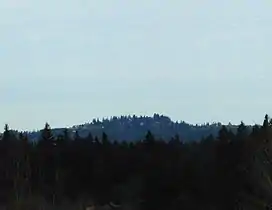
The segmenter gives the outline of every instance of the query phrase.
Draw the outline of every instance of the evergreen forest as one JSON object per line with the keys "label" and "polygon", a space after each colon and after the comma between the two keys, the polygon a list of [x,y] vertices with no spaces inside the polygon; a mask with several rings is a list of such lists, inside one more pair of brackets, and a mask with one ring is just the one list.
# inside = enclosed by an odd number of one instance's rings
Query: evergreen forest
{"label": "evergreen forest", "polygon": [[63,129],[57,133],[52,130],[47,122],[35,141],[26,132],[14,132],[6,124],[0,142],[0,205],[2,209],[21,210],[57,209],[62,210],[110,209],[135,210],[237,210],[242,209],[251,210],[271,209],[272,196],[272,121],[267,114],[262,125],[248,126],[242,122],[235,128],[224,125],[217,125],[219,132],[212,132],[192,141],[178,133],[166,134],[173,137],[166,139],[160,136],[153,134],[152,130],[147,130],[142,138],[134,141],[119,139],[113,139],[106,131],[97,136],[91,132],[83,136],[77,131],[71,133],[68,129]]}

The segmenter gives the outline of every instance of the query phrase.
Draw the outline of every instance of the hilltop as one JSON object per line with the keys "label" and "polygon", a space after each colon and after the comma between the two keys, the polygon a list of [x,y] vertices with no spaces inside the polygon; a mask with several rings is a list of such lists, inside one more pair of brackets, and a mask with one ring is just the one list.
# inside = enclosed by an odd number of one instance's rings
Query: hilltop
{"label": "hilltop", "polygon": [[[53,135],[58,135],[63,133],[65,129],[72,135],[73,135],[77,132],[81,137],[85,137],[91,134],[93,136],[101,137],[103,132],[107,134],[110,140],[123,141],[129,141],[127,142],[135,141],[143,139],[147,132],[147,131],[151,131],[156,138],[161,139],[170,140],[174,135],[178,135],[182,141],[191,141],[198,140],[211,134],[216,136],[222,125],[221,123],[208,123],[199,125],[195,125],[187,123],[183,121],[176,122],[172,121],[170,117],[157,114],[152,115],[154,116],[127,116],[113,117],[106,119],[94,119],[90,122],[80,125],[75,125],[71,127],[67,128],[56,128],[52,129]],[[34,132],[27,132],[31,140],[35,140],[39,138],[40,131],[36,131]],[[237,126],[229,124],[227,127],[235,131]]]}

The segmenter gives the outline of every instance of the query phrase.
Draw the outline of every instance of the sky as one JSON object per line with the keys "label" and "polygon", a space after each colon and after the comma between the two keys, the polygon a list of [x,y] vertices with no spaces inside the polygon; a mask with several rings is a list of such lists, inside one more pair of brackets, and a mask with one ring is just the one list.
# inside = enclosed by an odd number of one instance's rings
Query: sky
{"label": "sky", "polygon": [[63,127],[88,122],[97,117],[117,116],[130,114],[143,115],[164,114],[175,120],[182,120],[192,123],[218,122],[235,124],[242,120],[247,124],[261,123],[266,113],[272,114],[272,70],[271,52],[272,48],[272,3],[268,0],[208,0],[172,1],[150,0],[17,0],[0,0],[0,126],[8,123],[11,128],[22,130],[41,129],[47,121],[53,127]]}

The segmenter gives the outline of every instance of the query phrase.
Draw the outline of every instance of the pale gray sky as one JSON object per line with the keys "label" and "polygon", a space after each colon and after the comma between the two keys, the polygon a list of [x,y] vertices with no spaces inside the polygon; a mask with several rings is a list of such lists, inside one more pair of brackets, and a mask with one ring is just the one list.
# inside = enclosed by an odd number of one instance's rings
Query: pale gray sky
{"label": "pale gray sky", "polygon": [[246,123],[261,122],[265,113],[272,114],[272,100],[271,96],[272,84],[272,61],[271,57],[272,41],[272,1],[257,0],[193,0],[187,1],[131,0],[0,0],[0,91],[2,98],[0,105],[0,126],[8,122],[13,129],[33,129],[42,128],[46,120],[54,127],[83,123],[97,117],[126,114],[144,114],[151,115],[155,112],[168,115],[175,120],[183,120],[193,123],[217,121],[238,123],[242,118]]}

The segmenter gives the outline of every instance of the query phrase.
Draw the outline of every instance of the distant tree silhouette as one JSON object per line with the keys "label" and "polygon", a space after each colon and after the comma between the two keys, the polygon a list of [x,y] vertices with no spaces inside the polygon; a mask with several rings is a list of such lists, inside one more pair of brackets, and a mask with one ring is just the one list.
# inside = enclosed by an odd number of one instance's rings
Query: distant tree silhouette
{"label": "distant tree silhouette", "polygon": [[[12,130],[6,124],[0,142],[0,203],[8,205],[10,209],[30,209],[21,205],[29,198],[43,197],[50,205],[60,209],[63,202],[67,200],[84,203],[90,200],[97,205],[115,206],[114,204],[138,206],[139,210],[145,209],[152,210],[168,209],[172,210],[185,209],[202,209],[206,210],[215,209],[264,209],[272,203],[272,127],[271,120],[267,114],[262,125],[247,126],[242,122],[234,128],[230,125],[226,126],[221,126],[216,135],[204,135],[198,140],[193,142],[186,140],[186,135],[177,132],[169,133],[166,139],[153,133],[151,129],[146,131],[145,135],[137,141],[125,141],[121,139],[113,139],[105,130],[101,133],[87,131],[84,136],[77,130],[64,129],[62,133],[55,133],[47,122],[41,132],[37,141],[32,141],[29,133],[22,133]],[[160,123],[169,124],[173,127],[181,125],[171,123],[169,118],[154,114],[153,118],[130,116],[101,121],[97,120],[91,125],[99,126],[103,123],[114,123],[117,129],[126,122],[135,123],[140,129],[143,124],[160,127]],[[123,129],[131,129],[128,125]],[[153,120],[159,123],[154,125]]]}

